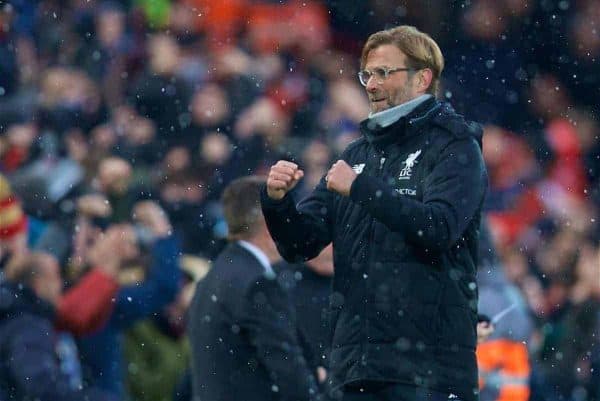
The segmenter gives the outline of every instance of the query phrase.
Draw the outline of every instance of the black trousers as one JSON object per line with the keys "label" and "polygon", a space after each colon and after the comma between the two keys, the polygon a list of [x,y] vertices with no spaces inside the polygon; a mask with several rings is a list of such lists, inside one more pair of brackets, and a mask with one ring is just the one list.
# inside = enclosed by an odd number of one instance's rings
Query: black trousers
{"label": "black trousers", "polygon": [[354,384],[345,387],[338,393],[336,398],[341,399],[341,401],[461,401],[455,394],[447,394],[419,387],[389,382],[364,382],[359,384]]}

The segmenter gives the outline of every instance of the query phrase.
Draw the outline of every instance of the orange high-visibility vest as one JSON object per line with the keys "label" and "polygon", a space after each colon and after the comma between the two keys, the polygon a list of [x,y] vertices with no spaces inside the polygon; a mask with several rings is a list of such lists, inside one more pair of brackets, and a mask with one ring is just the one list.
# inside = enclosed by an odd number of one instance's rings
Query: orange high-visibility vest
{"label": "orange high-visibility vest", "polygon": [[476,353],[479,369],[479,381],[480,389],[492,389],[496,391],[498,395],[495,401],[528,401],[530,392],[529,379],[531,370],[529,362],[528,353],[526,345],[522,343],[505,339],[497,339],[478,344]]}

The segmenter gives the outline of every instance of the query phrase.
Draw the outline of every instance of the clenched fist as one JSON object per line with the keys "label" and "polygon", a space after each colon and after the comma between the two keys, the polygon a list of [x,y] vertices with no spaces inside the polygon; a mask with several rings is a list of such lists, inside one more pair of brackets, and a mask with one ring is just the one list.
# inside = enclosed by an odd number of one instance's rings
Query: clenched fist
{"label": "clenched fist", "polygon": [[331,191],[336,192],[343,196],[349,196],[351,187],[357,175],[351,167],[343,160],[339,160],[334,163],[328,172],[325,178],[327,185],[327,189]]}
{"label": "clenched fist", "polygon": [[147,200],[138,202],[134,206],[132,216],[134,220],[147,228],[157,237],[163,238],[172,234],[172,228],[168,216],[160,206],[156,202]]}
{"label": "clenched fist", "polygon": [[268,195],[271,199],[278,200],[282,199],[286,193],[293,189],[301,178],[304,176],[304,172],[295,163],[281,160],[271,167],[267,180],[267,191]]}

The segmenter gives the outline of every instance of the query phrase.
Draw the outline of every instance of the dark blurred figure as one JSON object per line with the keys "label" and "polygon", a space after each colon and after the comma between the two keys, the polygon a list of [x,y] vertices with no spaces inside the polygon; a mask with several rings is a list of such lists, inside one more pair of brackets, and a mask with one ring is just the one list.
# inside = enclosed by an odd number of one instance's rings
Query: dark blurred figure
{"label": "dark blurred figure", "polygon": [[173,37],[160,33],[152,36],[148,39],[147,49],[149,61],[147,69],[130,89],[129,97],[141,115],[156,121],[158,141],[162,148],[170,146],[180,135],[185,117],[187,115],[190,96],[190,91],[184,81],[178,74],[178,64],[180,57],[180,48]]}
{"label": "dark blurred figure", "polygon": [[112,209],[112,213],[110,217],[112,222],[123,222],[129,220],[134,203],[138,200],[138,192],[132,188],[132,168],[130,163],[123,159],[116,157],[108,157],[100,162],[98,168],[95,183],[97,188],[107,199]]}
{"label": "dark blurred figure", "polygon": [[224,134],[216,131],[212,131],[203,136],[199,147],[192,156],[194,167],[203,177],[206,184],[207,198],[213,201],[218,201],[224,187],[228,184],[235,178],[243,174],[231,163],[234,155],[234,151],[235,147],[231,140]]}
{"label": "dark blurred figure", "polygon": [[600,93],[600,77],[597,73],[598,61],[600,54],[600,41],[597,29],[600,19],[596,0],[584,0],[572,2],[549,1],[531,2],[525,2],[533,12],[529,18],[524,19],[523,30],[523,37],[529,45],[527,51],[530,69],[545,73],[552,73],[558,76],[570,91],[577,94],[572,103],[579,106],[594,104]]}
{"label": "dark blurred figure", "polygon": [[55,135],[61,137],[68,130],[72,128],[80,128],[87,132],[105,120],[108,112],[99,86],[84,70],[70,66],[57,66],[44,71],[41,78],[40,87],[40,111],[39,120],[41,124]]}
{"label": "dark blurred figure", "polygon": [[215,131],[228,134],[230,130],[231,120],[231,112],[229,102],[228,95],[220,85],[212,83],[208,83],[193,94],[189,107],[190,115],[190,121],[181,132],[180,138],[175,139],[171,142],[187,147],[191,150],[198,149],[205,135]]}
{"label": "dark blurred figure", "polygon": [[3,1],[0,5],[0,56],[0,134],[8,124],[29,121],[34,118],[37,99],[37,90],[36,85],[38,76],[40,72],[37,58],[34,34],[38,3],[25,0],[16,0],[12,1]]}
{"label": "dark blurred figure", "polygon": [[123,114],[129,117],[121,118],[122,124],[116,119],[116,132],[118,139],[113,148],[113,154],[123,158],[129,162],[135,169],[146,169],[150,170],[158,163],[161,150],[156,137],[157,128],[153,120],[135,115],[128,107],[124,106],[117,109],[115,115]]}
{"label": "dark blurred figure", "polygon": [[2,96],[11,95],[17,90],[18,84],[19,71],[17,67],[17,57],[15,52],[15,48],[17,36],[12,26],[16,17],[14,8],[9,4],[2,4],[0,7],[0,24],[3,28],[0,34],[0,91]]}
{"label": "dark blurred figure", "polygon": [[62,281],[58,264],[52,256],[40,252],[15,257],[7,267],[7,281],[0,283],[0,346],[3,356],[0,366],[0,395],[9,399],[34,399],[42,401],[69,400],[107,400],[112,399],[96,390],[82,389],[76,379],[67,375],[64,369],[66,361],[59,360],[57,353],[59,349],[57,342],[58,334],[53,327],[54,312],[59,300],[62,288]]}
{"label": "dark blurred figure", "polygon": [[278,280],[289,293],[295,308],[298,321],[298,327],[302,334],[318,367],[318,379],[321,383],[325,381],[330,349],[331,335],[329,320],[329,302],[332,291],[332,278],[334,273],[333,262],[333,251],[331,245],[326,248],[315,258],[303,263],[291,264],[283,261],[274,267],[278,275]]}
{"label": "dark blurred figure", "polygon": [[555,276],[548,292],[549,313],[542,329],[543,340],[538,357],[543,380],[542,395],[549,401],[572,399],[597,399],[599,386],[595,369],[600,361],[598,334],[600,327],[600,250],[598,246],[588,242],[580,243],[574,271]]}
{"label": "dark blurred figure", "polygon": [[523,91],[527,76],[518,40],[509,27],[506,11],[502,1],[484,0],[475,0],[464,12],[456,17],[460,19],[458,31],[455,42],[451,44],[446,54],[446,64],[443,95],[456,106],[458,112],[481,123],[495,124],[515,130],[528,115],[522,113],[526,102]]}
{"label": "dark blurred figure", "polygon": [[[600,126],[598,118],[591,109],[574,109],[569,116],[573,124],[576,128],[582,161],[588,182],[589,196],[596,206],[600,208]],[[597,238],[600,239],[600,227],[597,231]]]}
{"label": "dark blurred figure", "polygon": [[168,176],[160,185],[160,200],[172,223],[175,233],[181,239],[183,252],[193,254],[200,254],[206,256],[214,256],[218,247],[213,231],[218,217],[212,212],[206,201],[206,187],[202,181],[196,177],[188,170]]}
{"label": "dark blurred figure", "polygon": [[124,78],[128,77],[128,66],[135,55],[139,57],[140,49],[136,47],[127,30],[127,17],[126,10],[119,2],[105,1],[98,5],[93,20],[92,34],[88,33],[84,35],[85,40],[80,47],[76,55],[77,63],[100,84],[107,103],[114,107],[122,102],[124,93],[121,88],[125,82]]}
{"label": "dark blurred figure", "polygon": [[234,169],[238,175],[260,174],[266,171],[270,163],[278,159],[284,151],[285,141],[290,129],[290,117],[270,98],[264,96],[257,99],[250,105],[246,109],[242,110],[233,128],[233,140],[235,145],[235,150],[231,158],[230,168]]}

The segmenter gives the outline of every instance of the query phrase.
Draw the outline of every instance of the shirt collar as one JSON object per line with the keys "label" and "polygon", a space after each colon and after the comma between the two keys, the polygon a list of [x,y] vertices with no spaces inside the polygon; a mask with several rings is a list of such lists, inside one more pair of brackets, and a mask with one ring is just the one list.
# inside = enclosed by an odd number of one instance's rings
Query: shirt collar
{"label": "shirt collar", "polygon": [[384,128],[392,124],[408,114],[425,101],[433,97],[431,94],[424,94],[409,101],[385,110],[375,113],[369,114],[369,119],[377,125]]}
{"label": "shirt collar", "polygon": [[247,241],[242,240],[238,240],[237,243],[245,249],[254,255],[259,262],[263,266],[266,275],[270,277],[274,277],[275,275],[274,271],[265,253],[259,248],[253,244]]}

